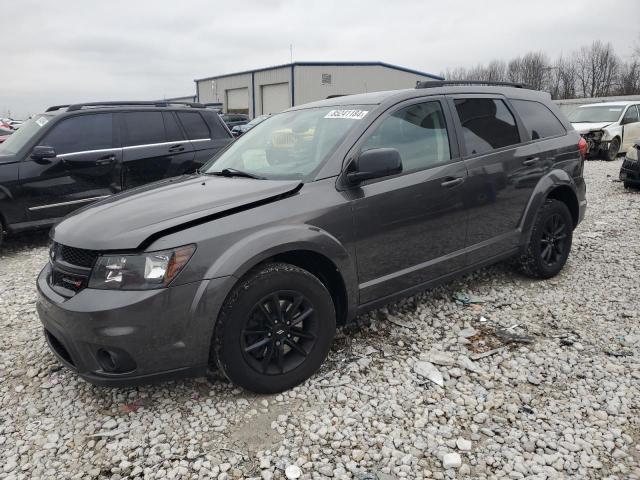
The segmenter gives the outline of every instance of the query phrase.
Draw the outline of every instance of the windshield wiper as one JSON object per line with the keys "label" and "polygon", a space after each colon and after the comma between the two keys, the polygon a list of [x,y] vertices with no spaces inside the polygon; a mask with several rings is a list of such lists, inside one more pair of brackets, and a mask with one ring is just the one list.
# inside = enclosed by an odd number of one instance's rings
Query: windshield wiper
{"label": "windshield wiper", "polygon": [[257,175],[237,169],[233,168],[225,168],[220,171],[208,172],[206,173],[209,175],[228,177],[240,177],[256,179],[262,180],[266,180],[266,177],[261,176]]}

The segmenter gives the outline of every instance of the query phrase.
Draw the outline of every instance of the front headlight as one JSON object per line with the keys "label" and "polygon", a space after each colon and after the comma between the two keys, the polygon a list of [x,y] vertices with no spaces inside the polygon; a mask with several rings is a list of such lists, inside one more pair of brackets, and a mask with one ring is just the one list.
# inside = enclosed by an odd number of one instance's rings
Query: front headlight
{"label": "front headlight", "polygon": [[598,130],[596,131],[592,131],[591,133],[593,137],[594,140],[597,141],[601,140],[603,137],[605,132],[602,130]]}
{"label": "front headlight", "polygon": [[98,258],[92,272],[88,288],[103,289],[132,290],[142,290],[166,287],[178,274],[190,259],[195,250],[195,245],[188,245],[174,249],[140,254],[107,254]]}
{"label": "front headlight", "polygon": [[638,149],[639,147],[635,145],[633,145],[628,151],[626,156],[627,156],[628,159],[636,161],[638,160]]}

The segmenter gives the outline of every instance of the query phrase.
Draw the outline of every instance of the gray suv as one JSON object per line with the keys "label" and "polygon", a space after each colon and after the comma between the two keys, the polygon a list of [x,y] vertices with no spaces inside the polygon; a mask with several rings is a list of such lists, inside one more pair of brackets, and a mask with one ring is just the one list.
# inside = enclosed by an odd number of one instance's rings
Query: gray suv
{"label": "gray suv", "polygon": [[330,348],[336,327],[352,321],[358,314],[491,263],[513,258],[524,273],[537,278],[553,277],[563,268],[571,248],[572,232],[584,215],[586,206],[583,167],[586,145],[546,94],[517,85],[478,85],[474,83],[426,82],[413,89],[340,97],[300,106],[267,119],[220,152],[196,174],[172,178],[115,195],[76,212],[53,228],[50,260],[38,277],[38,310],[50,348],[63,363],[91,383],[120,386],[186,376],[198,376],[218,367],[232,382],[255,392],[279,392],[303,382],[320,367]]}

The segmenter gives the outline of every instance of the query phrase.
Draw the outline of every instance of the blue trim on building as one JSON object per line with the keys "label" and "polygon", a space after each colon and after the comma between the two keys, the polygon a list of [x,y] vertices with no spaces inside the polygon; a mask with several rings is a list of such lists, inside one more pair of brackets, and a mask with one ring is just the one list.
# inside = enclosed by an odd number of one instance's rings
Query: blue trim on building
{"label": "blue trim on building", "polygon": [[440,76],[396,65],[377,61],[379,62],[296,62],[272,66],[263,68],[213,76],[193,80],[196,82],[211,80],[228,77],[247,74],[253,74],[264,71],[289,67],[292,69],[297,66],[379,66],[427,77],[436,80],[444,80],[444,78]]}
{"label": "blue trim on building", "polygon": [[251,72],[252,96],[252,113],[254,119],[256,117],[255,104],[255,72]]}
{"label": "blue trim on building", "polygon": [[294,62],[292,65],[291,63],[291,107],[295,106],[295,74],[294,70],[295,64]]}

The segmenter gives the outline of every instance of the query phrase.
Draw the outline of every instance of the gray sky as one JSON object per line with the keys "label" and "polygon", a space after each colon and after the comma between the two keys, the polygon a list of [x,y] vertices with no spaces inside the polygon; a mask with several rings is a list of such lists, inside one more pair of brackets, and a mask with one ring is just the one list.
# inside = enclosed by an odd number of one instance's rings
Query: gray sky
{"label": "gray sky", "polygon": [[116,99],[149,99],[193,94],[195,78],[289,62],[289,45],[293,44],[294,61],[383,61],[438,74],[448,68],[468,66],[498,58],[507,60],[532,50],[545,52],[551,57],[570,52],[597,39],[612,43],[618,55],[628,59],[639,36],[640,1],[636,0],[541,0],[534,1],[502,0],[489,1],[467,0],[428,1],[424,0],[313,1],[247,0],[235,1],[61,0],[51,1],[16,0],[3,2],[0,12],[0,35],[3,40],[0,58],[0,115],[10,108],[13,117],[23,117],[56,103]]}

